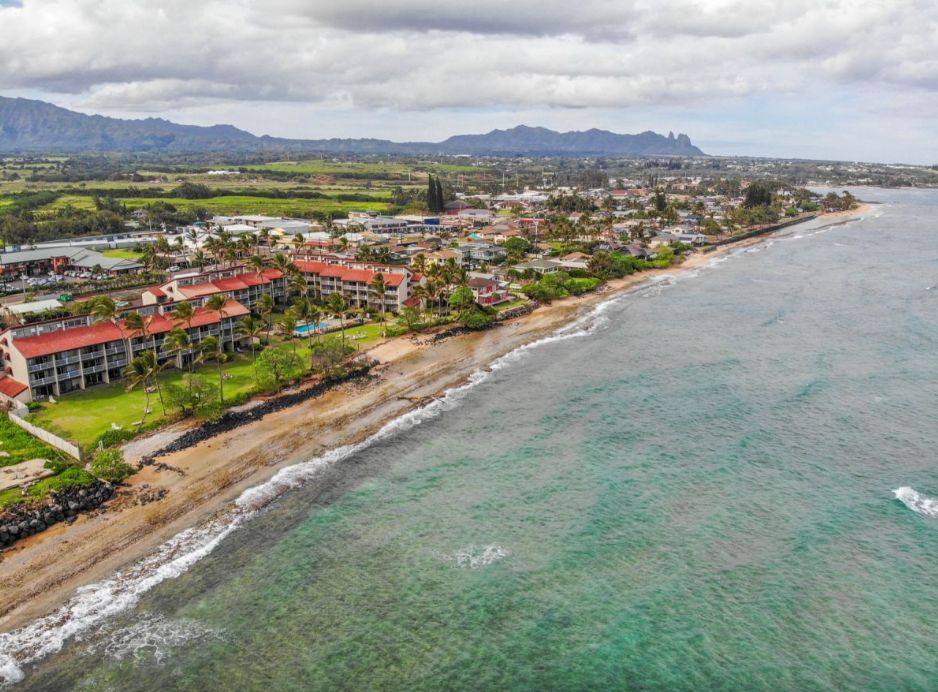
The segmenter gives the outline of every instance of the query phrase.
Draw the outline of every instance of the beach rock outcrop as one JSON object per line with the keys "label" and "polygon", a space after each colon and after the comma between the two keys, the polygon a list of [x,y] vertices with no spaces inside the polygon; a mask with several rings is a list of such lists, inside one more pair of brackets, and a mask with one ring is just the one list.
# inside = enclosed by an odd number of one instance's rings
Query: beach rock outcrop
{"label": "beach rock outcrop", "polygon": [[40,532],[60,522],[70,522],[75,520],[79,514],[89,512],[98,508],[114,495],[114,486],[104,481],[97,481],[91,485],[66,488],[52,492],[49,496],[34,504],[14,504],[0,511],[0,547],[8,547],[17,541]]}

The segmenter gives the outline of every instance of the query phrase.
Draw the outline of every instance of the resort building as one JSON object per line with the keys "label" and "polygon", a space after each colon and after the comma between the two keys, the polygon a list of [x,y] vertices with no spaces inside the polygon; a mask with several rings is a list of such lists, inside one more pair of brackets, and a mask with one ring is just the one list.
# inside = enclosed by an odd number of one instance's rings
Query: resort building
{"label": "resort building", "polygon": [[[333,293],[339,293],[344,296],[350,306],[359,308],[368,307],[393,312],[400,312],[410,294],[410,286],[420,281],[419,277],[406,267],[353,261],[338,261],[334,257],[321,261],[295,260],[294,264],[305,277],[312,295],[325,300]],[[383,277],[385,288],[384,296],[379,296],[374,287],[375,278],[380,273]]]}
{"label": "resort building", "polygon": [[221,294],[251,309],[253,308],[264,293],[270,293],[276,303],[282,303],[286,298],[287,280],[281,271],[274,269],[265,269],[259,273],[246,271],[242,265],[228,269],[201,273],[195,273],[176,276],[173,280],[162,285],[144,290],[142,294],[143,305],[157,305],[177,302],[190,301],[201,304],[214,295]]}
{"label": "resort building", "polygon": [[[129,329],[124,320],[95,323],[90,316],[79,316],[6,330],[0,336],[0,356],[3,366],[2,391],[23,401],[61,395],[97,384],[117,381],[133,358],[148,350],[156,352],[159,363],[164,364],[171,361],[182,368],[194,357],[198,344],[208,336],[216,336],[225,350],[232,350],[238,339],[236,323],[250,312],[246,307],[230,299],[221,311],[216,311],[201,307],[196,309],[192,319],[188,321],[176,320],[170,312],[157,312],[145,317],[146,329],[137,331]],[[193,347],[180,353],[169,349],[165,343],[166,335],[175,328],[183,329],[189,336]]]}

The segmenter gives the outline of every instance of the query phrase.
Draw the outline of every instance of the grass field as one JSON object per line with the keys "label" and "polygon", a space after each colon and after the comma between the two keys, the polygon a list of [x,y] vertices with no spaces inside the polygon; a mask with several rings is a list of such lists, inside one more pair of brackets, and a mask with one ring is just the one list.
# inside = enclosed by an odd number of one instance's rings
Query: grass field
{"label": "grass field", "polygon": [[[265,214],[278,216],[307,217],[317,212],[326,213],[345,213],[356,210],[371,211],[386,211],[390,203],[378,202],[359,202],[330,199],[276,198],[257,197],[242,195],[227,195],[202,199],[164,198],[119,198],[130,209],[140,208],[159,201],[170,204],[178,209],[187,210],[202,207],[215,214]],[[94,210],[94,198],[78,195],[63,195],[52,204],[42,208],[39,212],[57,210],[70,206],[77,209]]]}
{"label": "grass field", "polygon": [[136,260],[141,257],[143,253],[120,249],[111,249],[103,251],[102,254],[107,257],[118,259]]}
{"label": "grass field", "polygon": [[12,423],[5,414],[0,419],[0,452],[4,452],[6,456],[0,455],[0,467],[8,466],[33,459],[39,458],[46,459],[58,459],[61,455],[47,445],[32,436],[24,430]]}
{"label": "grass field", "polygon": [[[58,399],[55,404],[44,404],[40,410],[32,414],[33,423],[76,442],[84,449],[92,447],[100,435],[111,429],[113,423],[124,429],[133,429],[135,423],[143,417],[146,393],[138,387],[128,393],[123,382],[90,387],[85,391],[71,393]],[[254,371],[249,354],[236,354],[222,368],[231,377],[224,381],[225,396],[230,399],[255,387]],[[148,424],[164,417],[157,393],[153,391],[150,395],[150,413],[144,421]],[[171,370],[161,375],[160,382],[166,394],[166,385],[182,383],[183,371]],[[210,364],[198,371],[208,383],[218,384],[216,365]]]}
{"label": "grass field", "polygon": [[[45,404],[31,416],[31,422],[79,444],[84,450],[90,450],[100,436],[115,424],[124,430],[132,430],[143,417],[146,394],[140,387],[127,392],[124,382],[91,387],[84,391],[71,393],[58,399],[55,404]],[[224,382],[225,400],[230,401],[259,389],[250,352],[235,354],[221,367],[227,376]],[[345,331],[348,343],[361,349],[372,345],[381,338],[381,325],[366,325]],[[167,399],[167,385],[182,384],[185,372],[173,369],[162,373],[160,380],[169,417],[175,414]],[[159,399],[158,392],[150,392],[149,413],[144,420],[148,426],[165,418]],[[302,371],[294,374],[304,374],[309,370],[310,356],[307,338],[295,340],[295,349]],[[217,364],[211,363],[195,370],[207,383],[214,386],[218,385]],[[294,345],[275,337],[270,348],[286,351],[293,350]],[[270,390],[273,383],[263,381],[261,372],[262,389]],[[355,335],[364,335],[363,339],[353,340]]]}
{"label": "grass field", "polygon": [[409,170],[413,170],[412,166],[400,163],[337,162],[321,160],[310,160],[293,162],[278,162],[248,166],[247,170],[310,175],[338,175],[351,173],[358,174],[388,174],[406,177]]}

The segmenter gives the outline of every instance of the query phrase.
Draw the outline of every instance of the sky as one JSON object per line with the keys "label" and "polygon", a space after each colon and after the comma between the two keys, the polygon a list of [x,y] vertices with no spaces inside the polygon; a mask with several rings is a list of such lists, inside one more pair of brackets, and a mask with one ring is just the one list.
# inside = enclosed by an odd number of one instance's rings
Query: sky
{"label": "sky", "polygon": [[254,133],[296,138],[373,137],[404,141],[438,141],[450,136],[524,124],[562,130],[607,129],[622,133],[683,131],[708,154],[938,164],[938,0],[474,0],[462,3],[423,0],[0,0],[0,95],[43,99],[77,111],[120,117],[162,117],[188,124],[230,123]]}

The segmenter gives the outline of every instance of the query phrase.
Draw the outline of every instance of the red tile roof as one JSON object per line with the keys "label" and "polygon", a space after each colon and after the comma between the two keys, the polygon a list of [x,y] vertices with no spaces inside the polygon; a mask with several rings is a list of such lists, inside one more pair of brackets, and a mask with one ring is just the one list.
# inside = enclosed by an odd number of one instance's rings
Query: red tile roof
{"label": "red tile roof", "polygon": [[221,290],[213,283],[207,282],[183,286],[179,286],[178,291],[187,298],[193,298],[211,295],[221,292]]}
{"label": "red tile roof", "polygon": [[380,265],[372,265],[374,269],[355,269],[340,265],[336,265],[315,261],[295,260],[295,264],[300,271],[305,274],[315,274],[326,277],[338,278],[345,282],[357,282],[371,284],[379,270],[383,275],[385,284],[388,288],[398,286],[406,279],[406,274],[399,271],[393,272]]}
{"label": "red tile roof", "polygon": [[28,359],[95,345],[103,344],[112,341],[118,341],[122,339],[120,329],[113,323],[107,322],[51,332],[43,334],[15,339],[13,345],[24,357]]}
{"label": "red tile roof", "polygon": [[[125,326],[123,335],[117,325],[109,322],[96,324],[51,332],[44,334],[14,340],[13,345],[25,358],[29,359],[62,352],[140,336],[140,332],[128,330]],[[163,315],[156,314],[147,318],[147,334],[162,334],[176,327],[187,328],[187,323],[181,320],[175,320]],[[202,307],[195,310],[191,323],[192,327],[206,326],[220,322],[219,312]],[[224,310],[227,318],[246,316],[250,311],[235,300],[227,300]]]}
{"label": "red tile roof", "polygon": [[230,277],[214,280],[216,281],[210,282],[217,288],[222,291],[246,290],[249,286],[246,282],[239,277]]}
{"label": "red tile roof", "polygon": [[12,378],[4,376],[5,377],[0,377],[0,393],[9,397],[14,398],[28,390],[28,386]]}

